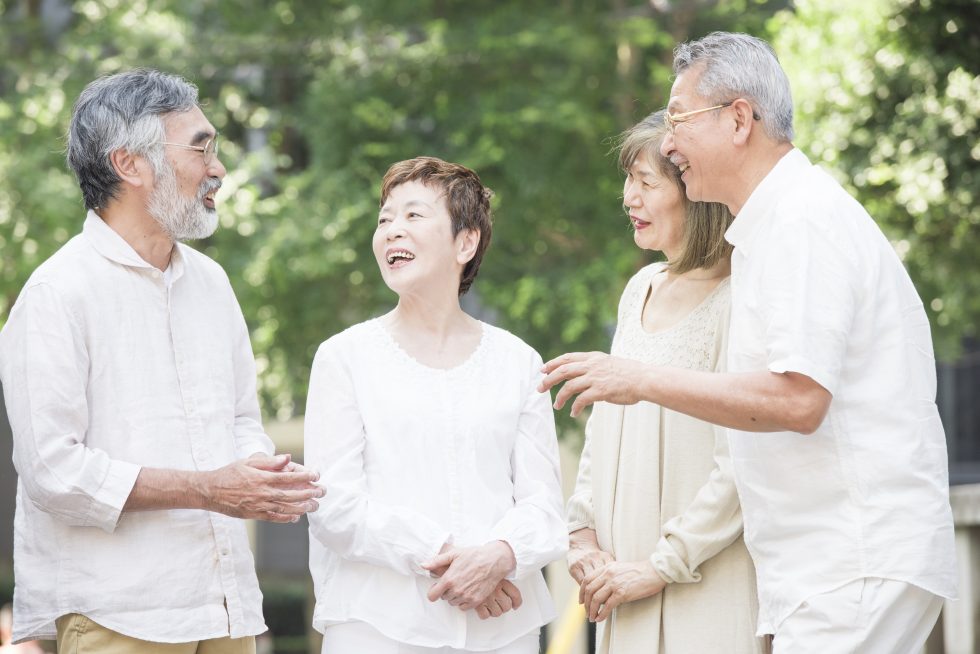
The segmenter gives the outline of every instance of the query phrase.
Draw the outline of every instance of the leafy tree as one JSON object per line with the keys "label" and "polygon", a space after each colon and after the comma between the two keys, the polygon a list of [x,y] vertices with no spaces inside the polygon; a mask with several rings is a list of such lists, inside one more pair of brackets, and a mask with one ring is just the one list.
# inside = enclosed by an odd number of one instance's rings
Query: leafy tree
{"label": "leafy tree", "polygon": [[948,358],[956,354],[964,337],[976,337],[980,311],[980,271],[975,233],[980,221],[980,209],[975,200],[980,176],[980,147],[976,143],[977,117],[980,112],[980,36],[975,28],[980,22],[980,4],[970,0],[870,0],[862,3],[806,0],[797,3],[796,13],[780,15],[773,23],[777,48],[793,82],[798,116],[798,142],[817,160],[834,170],[894,241],[927,307],[939,353]]}

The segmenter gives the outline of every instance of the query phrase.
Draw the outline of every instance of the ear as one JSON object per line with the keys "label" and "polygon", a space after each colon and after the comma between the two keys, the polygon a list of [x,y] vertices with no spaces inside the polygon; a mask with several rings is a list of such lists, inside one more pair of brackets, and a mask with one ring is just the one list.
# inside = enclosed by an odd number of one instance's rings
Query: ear
{"label": "ear", "polygon": [[140,155],[136,155],[125,149],[117,149],[109,154],[110,162],[114,170],[123,182],[136,187],[147,185],[152,182],[153,176],[151,168],[145,158]]}
{"label": "ear", "polygon": [[481,233],[479,229],[465,229],[458,234],[456,238],[457,254],[457,262],[464,266],[474,257],[480,242]]}
{"label": "ear", "polygon": [[742,98],[734,100],[732,106],[735,116],[736,124],[732,142],[736,145],[745,145],[755,127],[754,111],[749,102]]}

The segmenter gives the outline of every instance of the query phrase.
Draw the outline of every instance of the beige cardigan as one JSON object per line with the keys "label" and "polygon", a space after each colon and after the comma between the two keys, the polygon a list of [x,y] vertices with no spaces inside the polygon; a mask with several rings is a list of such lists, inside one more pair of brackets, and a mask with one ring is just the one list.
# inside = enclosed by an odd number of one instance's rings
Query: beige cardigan
{"label": "beige cardigan", "polygon": [[[596,403],[589,421],[575,490],[567,505],[569,532],[588,527],[596,529],[600,547],[622,562],[649,559],[668,585],[660,595],[619,606],[608,620],[597,626],[597,652],[614,654],[647,653],[676,654],[753,654],[767,651],[767,644],[754,636],[757,611],[754,568],[741,538],[742,521],[728,453],[726,430],[647,402],[629,406]],[[642,330],[642,311],[653,276],[663,271],[663,264],[652,264],[632,277],[622,297],[612,354],[653,364],[717,371],[724,363],[730,296],[729,280],[723,281],[694,311],[672,328],[652,335]]]}

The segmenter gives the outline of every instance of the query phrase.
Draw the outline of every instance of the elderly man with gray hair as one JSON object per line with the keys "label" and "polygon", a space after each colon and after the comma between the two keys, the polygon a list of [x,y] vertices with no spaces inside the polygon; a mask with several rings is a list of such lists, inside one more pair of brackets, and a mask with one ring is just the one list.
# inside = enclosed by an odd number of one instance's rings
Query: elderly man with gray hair
{"label": "elderly man with gray hair", "polygon": [[226,172],[217,154],[217,133],[197,104],[197,89],[183,79],[151,70],[136,70],[99,79],[85,89],[75,105],[68,134],[67,160],[77,177],[88,213],[81,231],[34,272],[21,293],[0,336],[0,375],[14,438],[14,462],[19,476],[14,531],[15,554],[14,641],[57,637],[60,651],[78,653],[186,653],[215,654],[255,652],[254,636],[264,630],[259,590],[243,517],[290,523],[317,507],[318,475],[278,455],[262,428],[256,394],[255,366],[245,322],[225,272],[212,260],[179,241],[210,236],[217,226],[215,195]]}
{"label": "elderly man with gray hair", "polygon": [[943,599],[956,596],[955,561],[945,438],[935,402],[936,380],[931,334],[922,303],[898,256],[869,215],[837,182],[792,145],[793,113],[789,83],[769,45],[745,34],[716,33],[677,48],[662,151],[681,171],[689,199],[725,203],[736,217],[725,238],[734,245],[728,373],[709,373],[649,366],[597,354],[567,354],[548,363],[543,388],[567,381],[555,400],[558,408],[576,393],[572,414],[598,400],[623,404],[650,401],[729,428],[730,451],[744,520],[745,540],[758,571],[759,634],[774,634],[775,653],[819,652],[908,653],[920,651],[938,617]]}

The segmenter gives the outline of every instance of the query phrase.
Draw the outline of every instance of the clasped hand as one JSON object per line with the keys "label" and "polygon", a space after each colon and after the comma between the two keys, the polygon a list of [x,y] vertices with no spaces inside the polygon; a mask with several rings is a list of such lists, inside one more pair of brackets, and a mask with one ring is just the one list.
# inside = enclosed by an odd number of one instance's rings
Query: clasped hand
{"label": "clasped hand", "polygon": [[208,509],[234,517],[258,519],[281,523],[296,522],[304,513],[316,511],[318,507],[317,499],[324,496],[325,490],[316,484],[320,474],[292,461],[289,454],[270,456],[263,454],[256,454],[248,458],[231,463],[210,473],[205,493]]}
{"label": "clasped hand", "polygon": [[444,544],[439,555],[421,566],[440,579],[428,591],[428,599],[433,602],[442,599],[464,611],[474,609],[480,618],[498,617],[508,611],[519,608],[522,603],[522,597],[516,586],[504,578],[514,569],[516,562],[511,547],[502,541],[495,541],[479,546],[455,548]]}
{"label": "clasped hand", "polygon": [[590,621],[600,622],[609,617],[614,609],[621,604],[651,596],[661,592],[667,585],[649,561],[631,562],[617,562],[611,554],[600,549],[595,530],[585,527],[570,534],[570,547],[568,555],[569,572],[579,586],[579,603],[584,605]]}

